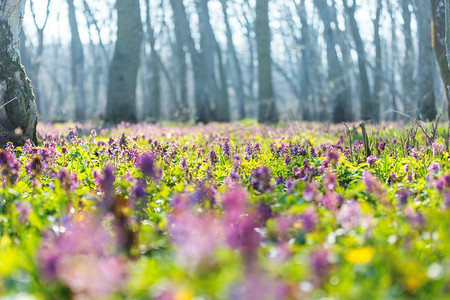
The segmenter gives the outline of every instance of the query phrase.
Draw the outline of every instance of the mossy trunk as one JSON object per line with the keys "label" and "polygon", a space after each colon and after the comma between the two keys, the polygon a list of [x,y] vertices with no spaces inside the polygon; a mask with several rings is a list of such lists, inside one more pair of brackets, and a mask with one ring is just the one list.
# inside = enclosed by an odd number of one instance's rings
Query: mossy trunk
{"label": "mossy trunk", "polygon": [[0,107],[0,146],[3,146],[10,141],[17,145],[21,145],[29,138],[33,143],[37,143],[36,128],[38,117],[38,113],[31,84],[21,63],[20,58],[20,35],[24,10],[25,0],[4,0],[0,2]]}

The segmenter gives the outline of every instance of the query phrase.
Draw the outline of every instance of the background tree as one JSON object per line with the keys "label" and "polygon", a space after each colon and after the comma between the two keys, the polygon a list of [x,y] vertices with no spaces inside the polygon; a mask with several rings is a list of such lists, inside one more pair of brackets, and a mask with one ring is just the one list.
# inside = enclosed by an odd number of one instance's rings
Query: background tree
{"label": "background tree", "polygon": [[86,109],[85,100],[84,75],[84,60],[83,45],[82,45],[79,33],[74,2],[73,0],[67,0],[68,8],[68,17],[71,30],[71,64],[72,86],[72,91],[75,101],[75,119],[78,121],[83,121],[85,118],[85,107]]}
{"label": "background tree", "polygon": [[0,3],[0,98],[2,105],[0,112],[0,144],[5,145],[7,141],[12,141],[17,144],[23,144],[27,138],[35,143],[37,142],[36,129],[38,114],[34,96],[30,82],[20,61],[20,53],[19,46],[25,2],[24,0],[5,0]]}
{"label": "background tree", "polygon": [[446,35],[446,31],[445,24],[446,26],[445,4],[445,0],[431,0],[432,9],[433,17],[433,31],[434,35],[433,40],[433,47],[435,51],[439,66],[441,75],[445,86],[445,92],[447,103],[447,114],[450,119],[450,103],[449,92],[448,88],[450,87],[450,71],[446,55],[446,46],[445,41]]}
{"label": "background tree", "polygon": [[139,0],[116,0],[117,20],[117,39],[114,53],[109,72],[109,77],[107,94],[106,121],[115,123],[123,121],[137,122],[136,107],[136,87],[137,75],[140,62],[140,54],[142,38],[142,25],[141,21]]}
{"label": "background tree", "polygon": [[263,123],[269,122],[270,123],[277,122],[278,118],[274,94],[273,88],[272,75],[271,41],[271,33],[269,23],[269,0],[260,0],[256,2],[256,38],[258,58],[258,86],[259,94],[258,92],[259,105],[258,120]]}
{"label": "background tree", "polygon": [[418,59],[418,69],[417,82],[418,90],[417,94],[418,100],[418,106],[419,118],[425,120],[433,120],[436,116],[437,113],[435,105],[435,95],[433,83],[435,64],[435,58],[432,46],[432,18],[431,5],[430,1],[414,0],[417,8],[415,12],[417,16],[418,28],[418,46],[419,50]]}

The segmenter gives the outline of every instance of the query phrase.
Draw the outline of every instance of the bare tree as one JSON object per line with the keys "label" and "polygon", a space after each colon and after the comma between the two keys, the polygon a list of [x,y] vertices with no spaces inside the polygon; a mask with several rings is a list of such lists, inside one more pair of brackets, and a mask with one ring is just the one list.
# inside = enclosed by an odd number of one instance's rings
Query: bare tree
{"label": "bare tree", "polygon": [[435,51],[439,66],[441,76],[443,80],[445,87],[445,94],[447,102],[447,113],[450,120],[450,99],[449,95],[450,79],[450,70],[448,66],[446,47],[445,41],[446,37],[446,30],[445,26],[446,22],[445,7],[445,0],[431,0],[432,9],[433,17],[433,30],[434,34],[433,43],[433,47]]}
{"label": "bare tree", "polygon": [[106,121],[114,123],[124,121],[137,122],[136,107],[136,89],[137,75],[140,62],[139,56],[141,47],[142,37],[142,25],[141,21],[139,0],[116,0],[116,7],[118,18],[118,22],[117,39],[114,53],[109,72],[109,78],[107,94]]}
{"label": "bare tree", "polygon": [[36,128],[38,117],[38,113],[31,84],[20,61],[20,34],[22,27],[22,17],[24,13],[25,4],[25,0],[5,0],[0,2],[0,100],[2,104],[0,111],[0,145],[5,145],[9,140],[17,144],[22,144],[28,139],[37,144]]}
{"label": "bare tree", "polygon": [[75,100],[75,119],[78,121],[83,121],[85,118],[85,111],[86,107],[85,102],[84,74],[84,57],[83,48],[79,34],[78,25],[75,8],[73,0],[67,0],[68,6],[68,14],[69,22],[71,30],[71,64],[72,86],[72,90]]}
{"label": "bare tree", "polygon": [[278,122],[278,118],[274,93],[273,89],[272,74],[271,42],[271,32],[269,24],[269,0],[259,0],[256,4],[256,36],[258,59],[258,78],[259,102],[258,121],[264,123],[273,123]]}
{"label": "bare tree", "polygon": [[30,8],[32,15],[34,24],[37,32],[38,42],[37,51],[34,59],[32,63],[32,71],[31,78],[33,82],[36,103],[39,111],[43,110],[41,107],[40,84],[39,77],[40,71],[40,67],[43,59],[44,47],[44,31],[46,27],[50,13],[50,7],[51,1],[49,0],[47,1],[45,18],[44,17],[44,21],[41,26],[38,23],[37,17],[35,13],[34,6],[34,1],[30,0]]}
{"label": "bare tree", "polygon": [[418,88],[418,98],[419,118],[425,120],[434,120],[437,113],[435,103],[435,97],[433,81],[435,66],[435,58],[432,46],[432,18],[431,5],[430,1],[415,0],[417,8],[415,12],[417,17],[418,29],[418,43],[419,51],[417,84]]}

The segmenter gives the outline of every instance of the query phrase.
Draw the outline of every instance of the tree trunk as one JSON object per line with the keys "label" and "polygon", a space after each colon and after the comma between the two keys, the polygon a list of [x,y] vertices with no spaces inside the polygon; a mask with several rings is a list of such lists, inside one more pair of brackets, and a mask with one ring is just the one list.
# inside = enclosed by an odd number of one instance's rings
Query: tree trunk
{"label": "tree trunk", "polygon": [[418,27],[418,44],[419,50],[418,73],[417,83],[418,89],[418,98],[419,118],[423,120],[433,120],[436,116],[437,113],[435,105],[435,97],[433,81],[435,64],[435,58],[432,46],[432,16],[430,1],[416,0],[417,9],[416,11]]}
{"label": "tree trunk", "polygon": [[278,122],[278,117],[274,95],[273,89],[272,74],[271,43],[271,33],[269,23],[269,0],[258,0],[256,4],[256,38],[258,58],[258,75],[259,105],[258,120],[262,123],[274,123]]}
{"label": "tree trunk", "polygon": [[[376,121],[380,120],[380,104],[382,89],[382,52],[380,32],[380,23],[382,7],[382,0],[377,0],[376,16],[373,23],[374,25],[374,33],[375,55],[375,64],[374,85],[371,106],[372,116]],[[395,35],[395,24],[391,24],[392,27]],[[394,43],[397,42],[393,40],[390,42]]]}
{"label": "tree trunk", "polygon": [[405,95],[406,101],[404,104],[406,113],[411,114],[415,111],[417,106],[414,103],[415,94],[414,79],[413,80],[414,69],[415,55],[413,41],[412,37],[411,22],[410,0],[401,0],[402,13],[403,23],[403,32],[405,40],[405,53],[402,73],[402,88]]}
{"label": "tree trunk", "polygon": [[356,4],[355,0],[353,0],[351,7],[348,3],[348,0],[343,1],[345,7],[346,15],[348,16],[352,34],[358,56],[358,66],[361,86],[360,90],[361,94],[360,96],[361,110],[361,116],[363,120],[370,119],[378,120],[379,116],[379,105],[374,104],[372,98],[366,64],[366,52],[364,47],[364,43],[360,34],[359,28],[355,16],[356,8]]}
{"label": "tree trunk", "polygon": [[139,0],[117,0],[116,5],[118,20],[117,38],[114,55],[110,66],[107,96],[106,121],[116,123],[122,121],[137,122],[136,109],[136,84],[139,65],[139,61],[142,38],[142,25],[141,21]]}
{"label": "tree trunk", "polygon": [[433,41],[433,47],[436,54],[437,59],[439,66],[442,79],[445,86],[445,94],[447,105],[447,110],[448,118],[450,119],[450,96],[448,90],[450,86],[450,70],[448,66],[446,47],[446,27],[445,0],[431,0],[433,19],[433,30],[434,34]]}
{"label": "tree trunk", "polygon": [[227,46],[229,54],[231,60],[232,78],[233,83],[235,92],[235,96],[238,104],[238,115],[240,120],[245,118],[245,95],[244,91],[242,73],[238,57],[236,50],[234,46],[233,38],[233,34],[229,23],[227,9],[227,0],[221,0],[222,10],[224,16],[224,20],[226,28]]}
{"label": "tree trunk", "polygon": [[[38,118],[38,114],[34,96],[30,82],[21,63],[19,46],[25,2],[24,0],[4,0],[0,2],[0,102],[3,106],[0,110],[0,145],[4,145],[9,141],[19,145],[30,139],[33,143],[37,143],[36,128]],[[7,104],[10,100],[14,100],[8,104]]]}
{"label": "tree trunk", "polygon": [[324,24],[324,35],[326,43],[327,51],[328,75],[328,80],[332,96],[333,110],[333,122],[338,123],[352,120],[351,104],[350,101],[351,100],[348,96],[348,89],[342,66],[339,60],[336,49],[336,41],[335,32],[333,31],[330,10],[326,0],[315,0],[314,3]]}
{"label": "tree trunk", "polygon": [[73,93],[75,101],[75,119],[78,121],[83,121],[85,118],[85,111],[86,107],[85,102],[84,74],[84,58],[83,47],[80,38],[78,28],[78,23],[76,17],[74,2],[73,0],[67,0],[69,10],[68,15],[71,31],[71,67],[72,85]]}
{"label": "tree trunk", "polygon": [[217,121],[226,122],[230,120],[229,115],[229,109],[227,89],[226,86],[219,86],[218,79],[222,76],[216,72],[216,67],[218,68],[220,74],[220,68],[223,68],[221,57],[220,49],[217,42],[210,22],[210,18],[208,6],[208,0],[199,0],[196,1],[199,20],[200,44],[200,48],[205,76],[205,86],[208,97],[211,104],[215,105],[213,121]]}
{"label": "tree trunk", "polygon": [[175,31],[180,33],[183,44],[187,47],[191,58],[194,77],[194,88],[196,111],[196,122],[208,123],[210,121],[211,113],[211,109],[204,87],[205,77],[201,55],[197,50],[190,31],[190,26],[188,18],[187,19],[186,9],[182,0],[169,0],[173,11]]}
{"label": "tree trunk", "polygon": [[155,43],[156,43],[154,31],[151,22],[151,18],[150,14],[151,10],[150,5],[150,0],[145,0],[146,25],[146,29],[147,37],[150,48],[150,55],[146,55],[147,74],[144,76],[146,80],[143,84],[147,85],[149,89],[148,99],[144,99],[144,117],[149,118],[153,121],[158,121],[160,118],[160,105],[161,99],[160,78],[159,59],[157,51],[156,53]]}

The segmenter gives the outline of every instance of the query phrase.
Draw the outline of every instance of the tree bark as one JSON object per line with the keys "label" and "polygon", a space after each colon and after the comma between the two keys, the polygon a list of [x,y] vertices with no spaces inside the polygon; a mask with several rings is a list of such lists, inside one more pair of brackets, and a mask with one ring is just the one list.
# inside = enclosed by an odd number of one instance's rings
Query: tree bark
{"label": "tree bark", "polygon": [[363,120],[371,119],[378,120],[379,116],[379,107],[373,102],[369,81],[366,64],[366,52],[364,47],[364,43],[360,34],[359,28],[355,17],[356,7],[356,1],[354,0],[351,5],[348,4],[348,0],[343,1],[345,7],[346,15],[348,16],[352,34],[358,56],[358,66],[361,86],[360,89],[361,116]]}
{"label": "tree bark", "polygon": [[229,21],[228,16],[227,8],[228,8],[228,0],[220,0],[226,28],[227,45],[229,56],[231,60],[232,78],[233,83],[235,92],[235,96],[238,104],[238,115],[240,120],[245,118],[245,96],[243,84],[243,79],[239,61],[237,53],[235,48],[233,39],[233,35]]}
{"label": "tree bark", "polygon": [[72,87],[75,103],[75,119],[78,121],[83,121],[85,118],[85,111],[86,107],[85,102],[84,73],[84,57],[83,48],[79,34],[78,27],[78,23],[76,17],[74,2],[73,0],[67,0],[68,6],[68,14],[69,22],[71,30],[71,65]]}
{"label": "tree bark", "polygon": [[0,110],[0,145],[4,145],[9,141],[19,145],[30,139],[33,143],[37,143],[36,128],[38,117],[38,113],[31,84],[20,61],[20,35],[24,11],[25,0],[4,0],[0,2],[0,102],[3,106]]}
{"label": "tree bark", "polygon": [[118,20],[117,38],[114,55],[110,66],[107,96],[106,121],[116,123],[123,121],[137,122],[136,109],[136,84],[140,58],[139,60],[142,38],[142,26],[139,0],[117,0],[116,5]]}
{"label": "tree bark", "polygon": [[272,74],[271,42],[271,32],[269,24],[269,0],[258,0],[256,4],[256,38],[258,58],[258,75],[259,105],[258,120],[262,123],[274,123],[278,122],[278,117],[273,89]]}
{"label": "tree bark", "polygon": [[194,77],[194,88],[196,112],[195,122],[209,123],[212,111],[204,88],[205,77],[201,55],[196,47],[190,31],[190,26],[183,0],[169,0],[173,11],[175,32],[179,32],[183,45],[187,47],[191,58]]}
{"label": "tree bark", "polygon": [[[319,12],[320,17],[324,25],[324,36],[326,41],[328,70],[328,80],[332,96],[333,110],[333,122],[338,123],[352,120],[352,116],[350,99],[348,96],[348,88],[342,65],[339,60],[336,49],[336,37],[332,27],[332,23],[330,9],[326,0],[314,0],[314,3]],[[338,24],[334,24],[336,28]]]}
{"label": "tree bark", "polygon": [[435,97],[433,81],[435,64],[435,59],[432,46],[432,18],[431,5],[429,1],[417,0],[416,1],[417,10],[416,11],[418,27],[418,45],[419,49],[418,72],[417,82],[418,90],[418,100],[419,118],[423,120],[434,120],[437,113],[435,105]]}
{"label": "tree bark", "polygon": [[413,75],[414,73],[414,69],[415,55],[413,41],[412,37],[411,22],[410,0],[401,0],[402,13],[403,23],[403,33],[405,40],[405,51],[402,74],[402,88],[405,95],[406,103],[404,103],[406,113],[411,114],[415,111],[417,105],[414,105],[415,92]]}
{"label": "tree bark", "polygon": [[447,112],[449,120],[450,118],[450,103],[449,92],[448,90],[450,86],[450,70],[448,66],[446,46],[446,15],[445,10],[446,8],[444,0],[431,0],[433,19],[433,46],[439,66],[440,72],[445,88],[445,94],[447,105]]}

